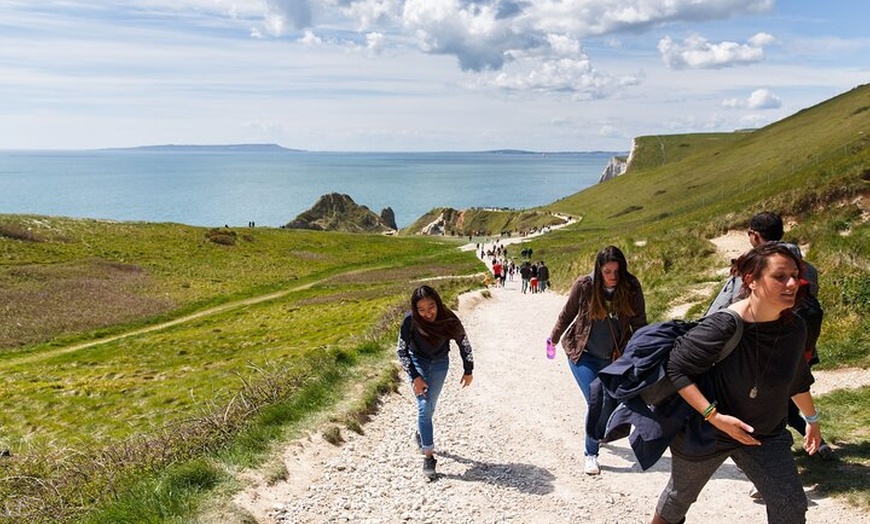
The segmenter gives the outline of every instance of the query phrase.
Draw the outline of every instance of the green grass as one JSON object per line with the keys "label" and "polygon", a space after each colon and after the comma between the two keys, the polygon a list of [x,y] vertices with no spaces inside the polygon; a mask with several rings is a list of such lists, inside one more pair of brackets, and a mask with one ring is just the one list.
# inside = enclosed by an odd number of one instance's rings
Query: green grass
{"label": "green grass", "polygon": [[270,301],[191,321],[156,332],[130,337],[73,352],[45,352],[0,361],[0,396],[20,409],[2,411],[0,418],[7,444],[20,452],[69,442],[102,443],[137,433],[150,431],[186,417],[205,402],[223,403],[233,396],[253,370],[272,362],[292,369],[299,361],[328,350],[346,350],[360,345],[369,327],[385,323],[384,314],[405,300],[412,286],[391,279],[380,280],[390,272],[378,270],[377,275],[358,274],[324,282]]}
{"label": "green grass", "polygon": [[809,247],[807,258],[821,270],[821,301],[827,314],[820,343],[823,368],[846,366],[870,367],[870,290],[867,283],[870,260],[867,213],[860,202],[870,194],[870,129],[870,86],[864,86],[760,130],[726,135],[680,135],[669,137],[642,137],[637,139],[634,162],[626,174],[551,204],[545,209],[584,217],[579,223],[531,241],[530,246],[551,267],[551,284],[564,292],[576,276],[590,272],[594,255],[603,245],[616,244],[626,252],[630,270],[640,278],[645,290],[649,318],[661,320],[674,299],[681,296],[688,285],[721,279],[714,274],[724,266],[708,239],[732,228],[743,229],[752,215],[765,209],[778,212],[796,225],[785,238]]}
{"label": "green grass", "polygon": [[[231,469],[254,466],[266,460],[275,445],[311,425],[318,413],[328,408],[344,412],[331,423],[338,429],[355,430],[376,408],[378,395],[395,387],[396,371],[391,345],[402,308],[394,307],[379,339],[360,336],[356,347],[325,347],[289,362],[267,362],[258,366],[248,364],[248,373],[235,378],[244,382],[230,398],[210,397],[185,410],[186,416],[152,429],[143,428],[123,439],[84,437],[86,431],[115,426],[122,431],[129,409],[122,399],[113,405],[115,413],[102,412],[102,416],[118,420],[104,420],[104,426],[84,409],[75,414],[84,430],[67,427],[66,440],[71,441],[70,432],[75,431],[79,440],[75,446],[14,453],[0,489],[0,498],[16,502],[35,496],[40,504],[7,507],[0,522],[151,522],[197,511],[203,490],[211,488],[195,482],[187,489],[177,489],[176,470],[199,472],[205,463]],[[213,475],[198,474],[194,476],[213,482]],[[151,414],[159,417],[164,409],[156,408]],[[99,508],[96,514],[88,510],[94,506]],[[76,499],[82,506],[69,504]]]}
{"label": "green grass", "polygon": [[809,456],[801,450],[802,441],[799,435],[795,434],[797,463],[803,481],[806,486],[816,485],[819,493],[825,496],[836,496],[844,498],[857,507],[870,511],[870,428],[870,411],[866,410],[870,402],[870,386],[858,389],[839,390],[815,399],[816,406],[823,414],[821,427],[825,440],[836,448],[836,460],[824,461],[815,456]]}
{"label": "green grass", "polygon": [[[448,301],[478,285],[481,268],[473,254],[454,249],[464,237],[416,238],[269,229],[212,230],[175,224],[128,223],[0,214],[0,390],[5,408],[0,414],[1,440],[14,453],[0,471],[0,499],[8,501],[0,520],[12,522],[184,522],[212,492],[232,486],[232,469],[263,466],[280,441],[320,423],[325,436],[339,441],[345,431],[358,431],[383,391],[395,383],[392,348],[399,319],[413,287],[429,279],[453,275],[459,278],[433,281]],[[869,247],[866,208],[870,165],[870,88],[865,86],[758,131],[726,134],[639,137],[631,169],[624,175],[539,209],[512,213],[475,210],[466,216],[469,226],[495,231],[545,225],[552,211],[584,217],[579,223],[531,241],[536,259],[546,259],[555,289],[565,291],[576,276],[590,272],[594,253],[606,244],[619,244],[643,284],[650,320],[658,320],[691,284],[708,283],[713,288],[722,263],[708,239],[732,228],[744,228],[749,217],[760,210],[778,211],[795,224],[786,237],[808,248],[807,257],[820,269],[825,320],[819,346],[822,368],[870,365]],[[866,388],[852,398],[836,392],[818,402],[832,418],[824,433],[842,448],[843,478],[864,476],[864,483],[843,481],[833,491],[866,505],[867,432]],[[160,322],[184,321],[149,331]],[[318,417],[325,412],[337,413],[328,421]]]}
{"label": "green grass", "polygon": [[[2,472],[7,482],[0,482],[0,498],[23,504],[27,521],[69,521],[106,497],[120,504],[125,493],[142,487],[125,483],[129,478],[158,483],[163,470],[236,445],[252,457],[286,434],[288,427],[341,400],[338,393],[368,352],[385,357],[414,282],[452,275],[458,278],[437,283],[450,297],[451,289],[466,289],[480,265],[474,257],[441,240],[259,229],[241,231],[234,246],[212,242],[210,230],[170,224],[115,223],[30,216],[0,216],[0,295],[7,306],[0,320],[0,394],[9,408],[0,412],[1,444],[11,449],[14,458]],[[208,315],[150,331],[134,331],[218,306]],[[5,514],[10,521],[21,521],[20,515]],[[268,300],[245,301],[268,294]]]}
{"label": "green grass", "polygon": [[549,226],[563,224],[563,220],[544,210],[495,210],[475,208],[464,210],[458,210],[450,208],[435,208],[403,230],[404,235],[418,232],[437,219],[442,216],[450,223],[461,224],[456,230],[450,230],[445,232],[448,237],[457,237],[465,239],[469,236],[486,236],[499,235],[503,233],[520,234],[529,232]]}
{"label": "green grass", "polygon": [[226,482],[230,477],[219,464],[203,459],[196,459],[189,462],[171,466],[158,474],[136,483],[110,505],[83,518],[82,523],[102,524],[107,522],[118,523],[164,523],[172,521],[194,513],[205,496],[222,482]]}
{"label": "green grass", "polygon": [[41,217],[0,215],[0,225],[29,231],[44,241],[34,242],[0,236],[0,300],[9,307],[0,319],[0,355],[48,341],[56,345],[100,336],[245,297],[309,283],[342,273],[382,267],[393,270],[416,267],[421,278],[432,272],[426,268],[428,259],[436,271],[446,269],[459,275],[475,270],[473,256],[445,253],[445,243],[435,239],[404,238],[274,229],[244,229],[236,246],[227,246],[208,241],[208,229],[171,224],[121,223]]}

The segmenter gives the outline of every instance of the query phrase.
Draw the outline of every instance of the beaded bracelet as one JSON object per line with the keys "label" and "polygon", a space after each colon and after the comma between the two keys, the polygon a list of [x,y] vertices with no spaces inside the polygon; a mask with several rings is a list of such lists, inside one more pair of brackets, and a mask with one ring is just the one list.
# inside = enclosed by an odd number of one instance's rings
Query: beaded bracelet
{"label": "beaded bracelet", "polygon": [[719,412],[715,409],[717,408],[713,408],[708,415],[704,417],[704,421],[707,421],[714,415]]}
{"label": "beaded bracelet", "polygon": [[702,415],[704,420],[708,420],[714,413],[715,415],[716,409],[717,401],[714,401],[703,411]]}
{"label": "beaded bracelet", "polygon": [[816,409],[816,410],[815,414],[810,416],[804,415],[803,417],[806,423],[810,424],[814,424],[819,422],[820,418],[820,410]]}

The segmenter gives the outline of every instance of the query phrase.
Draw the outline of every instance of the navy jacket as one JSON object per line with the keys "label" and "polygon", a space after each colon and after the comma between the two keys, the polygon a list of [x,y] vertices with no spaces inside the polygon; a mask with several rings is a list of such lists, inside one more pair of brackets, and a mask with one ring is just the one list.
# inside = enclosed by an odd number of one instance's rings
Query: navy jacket
{"label": "navy jacket", "polygon": [[[698,414],[676,392],[667,376],[667,362],[678,335],[684,333],[690,324],[665,323],[646,327],[634,335],[639,339],[629,343],[623,356],[602,370],[591,386],[586,434],[603,442],[618,440],[630,434],[630,443],[640,466],[645,470],[655,464],[687,421],[698,426],[687,435],[686,449],[705,454],[710,452],[709,428],[696,423],[691,418]],[[721,348],[715,361],[720,361],[728,355],[742,334],[742,322],[735,312],[729,310],[715,314],[733,317],[732,323],[736,330],[729,339],[721,343],[729,349]],[[650,389],[654,383],[661,389],[669,389],[670,397],[655,406],[649,406],[640,392]],[[702,392],[712,394],[712,384],[706,376],[700,376],[697,383]]]}

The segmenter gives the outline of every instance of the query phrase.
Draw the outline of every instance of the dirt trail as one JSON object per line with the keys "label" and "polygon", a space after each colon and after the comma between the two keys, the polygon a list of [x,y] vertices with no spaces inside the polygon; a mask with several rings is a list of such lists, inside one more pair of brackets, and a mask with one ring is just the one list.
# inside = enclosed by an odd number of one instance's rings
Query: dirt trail
{"label": "dirt trail", "polygon": [[0,361],[0,369],[17,365],[30,363],[46,359],[123,339],[157,331],[206,317],[261,303],[279,299],[291,293],[304,290],[337,277],[372,271],[376,271],[382,268],[367,268],[359,270],[354,270],[289,288],[265,294],[232,301],[167,321],[128,331],[83,343],[57,348]]}
{"label": "dirt trail", "polygon": [[[546,360],[543,342],[566,297],[553,293],[521,294],[518,281],[508,282],[506,288],[490,289],[490,299],[478,292],[462,295],[458,312],[467,329],[475,350],[475,382],[470,388],[459,389],[461,366],[454,357],[435,420],[439,478],[435,483],[423,479],[412,440],[416,408],[408,387],[384,398],[380,413],[364,427],[365,435],[347,434],[348,442],[337,448],[326,443],[317,433],[289,444],[283,453],[289,480],[270,485],[252,475],[250,485],[234,501],[260,523],[380,523],[407,522],[495,523],[510,522],[551,524],[575,522],[604,523],[647,523],[668,477],[670,462],[668,453],[647,473],[638,468],[626,439],[601,447],[602,475],[589,477],[582,472],[584,402],[561,353],[555,360]],[[748,481],[729,460],[716,474],[688,515],[690,522],[764,523],[766,507],[750,499]],[[870,523],[870,516],[809,489],[809,522]],[[850,385],[868,384],[868,372],[855,370],[860,377],[849,377]],[[844,377],[837,372],[826,387],[832,387]]]}

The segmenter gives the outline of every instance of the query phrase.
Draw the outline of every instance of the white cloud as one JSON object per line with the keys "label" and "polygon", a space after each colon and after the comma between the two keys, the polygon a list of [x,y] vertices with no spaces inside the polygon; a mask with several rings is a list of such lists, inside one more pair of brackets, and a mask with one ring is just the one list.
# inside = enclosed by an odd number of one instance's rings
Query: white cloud
{"label": "white cloud", "polygon": [[749,46],[761,48],[772,44],[776,41],[775,37],[767,33],[762,32],[755,35],[748,40]]}
{"label": "white cloud", "polygon": [[565,35],[548,34],[546,38],[553,53],[562,56],[571,57],[576,56],[582,53],[580,42],[578,40]]}
{"label": "white cloud", "polygon": [[[379,33],[378,51],[393,45],[404,45],[412,41],[424,53],[455,56],[461,71],[500,71],[516,54],[538,52],[541,61],[576,56],[582,39],[603,36],[614,46],[620,34],[642,32],[667,24],[723,20],[741,15],[768,12],[774,7],[774,0],[720,0],[716,2],[700,2],[693,0],[262,0],[131,0],[132,5],[140,9],[172,8],[176,11],[220,12],[246,24],[246,30],[252,38],[283,38],[307,30],[316,30],[320,34],[337,31],[342,35],[327,40],[353,42],[375,52],[366,34]],[[764,43],[755,40],[751,49],[760,49]]]}
{"label": "white cloud", "polygon": [[366,35],[366,50],[370,53],[375,54],[379,54],[383,50],[385,42],[385,34],[377,32],[373,32]]}
{"label": "white cloud", "polygon": [[758,89],[753,92],[747,101],[747,107],[751,109],[775,109],[782,106],[782,101],[773,93],[767,89]]}
{"label": "white cloud", "polygon": [[490,85],[503,89],[519,91],[556,92],[580,94],[592,98],[601,98],[611,91],[616,83],[612,78],[595,70],[586,57],[577,59],[565,58],[548,60],[537,63],[535,67],[527,71],[512,73],[510,68],[485,78],[490,78]]}
{"label": "white cloud", "polygon": [[[77,147],[177,142],[230,142],[257,136],[308,149],[379,150],[518,147],[523,148],[594,149],[625,148],[621,135],[731,130],[764,120],[771,121],[867,82],[870,41],[861,23],[869,9],[862,3],[812,6],[812,20],[800,19],[811,8],[778,1],[775,14],[746,17],[771,11],[772,0],[381,0],[72,0],[43,2],[4,2],[4,30],[0,35],[0,147]],[[655,44],[668,41],[673,64],[683,68],[678,76],[666,66]],[[755,67],[720,69],[741,62]],[[692,30],[706,37],[686,40]]]}
{"label": "white cloud", "polygon": [[546,47],[558,53],[562,48],[555,38],[578,39],[624,32],[641,31],[658,25],[683,21],[699,21],[723,19],[742,13],[767,11],[773,7],[773,0],[727,0],[700,4],[694,0],[573,0],[515,1],[407,0],[404,7],[403,20],[405,29],[416,36],[422,49],[433,54],[448,54],[456,56],[463,70],[481,71],[487,69],[498,70],[505,64],[505,57],[519,51],[529,51]]}
{"label": "white cloud", "polygon": [[398,26],[401,21],[403,4],[403,0],[358,0],[356,1],[348,1],[338,2],[339,10],[345,17],[356,22],[359,29],[364,31],[376,27]]}
{"label": "white cloud", "polygon": [[747,99],[741,99],[733,98],[724,100],[721,105],[726,108],[731,108],[760,110],[777,109],[782,106],[782,100],[768,89],[762,88],[754,90]]}
{"label": "white cloud", "polygon": [[289,23],[292,28],[297,29],[304,29],[312,26],[312,6],[308,0],[266,0],[266,11],[265,15],[267,25],[275,30],[274,35],[283,35],[285,25]]}
{"label": "white cloud", "polygon": [[765,33],[759,33],[751,38],[747,44],[742,44],[731,42],[712,43],[700,36],[694,35],[685,39],[682,44],[676,43],[668,36],[664,37],[657,45],[665,64],[671,69],[696,68],[721,68],[760,62],[764,57],[764,46],[774,41],[773,37]]}
{"label": "white cloud", "polygon": [[323,40],[310,30],[305,30],[299,40],[299,42],[307,46],[315,46],[323,44]]}

